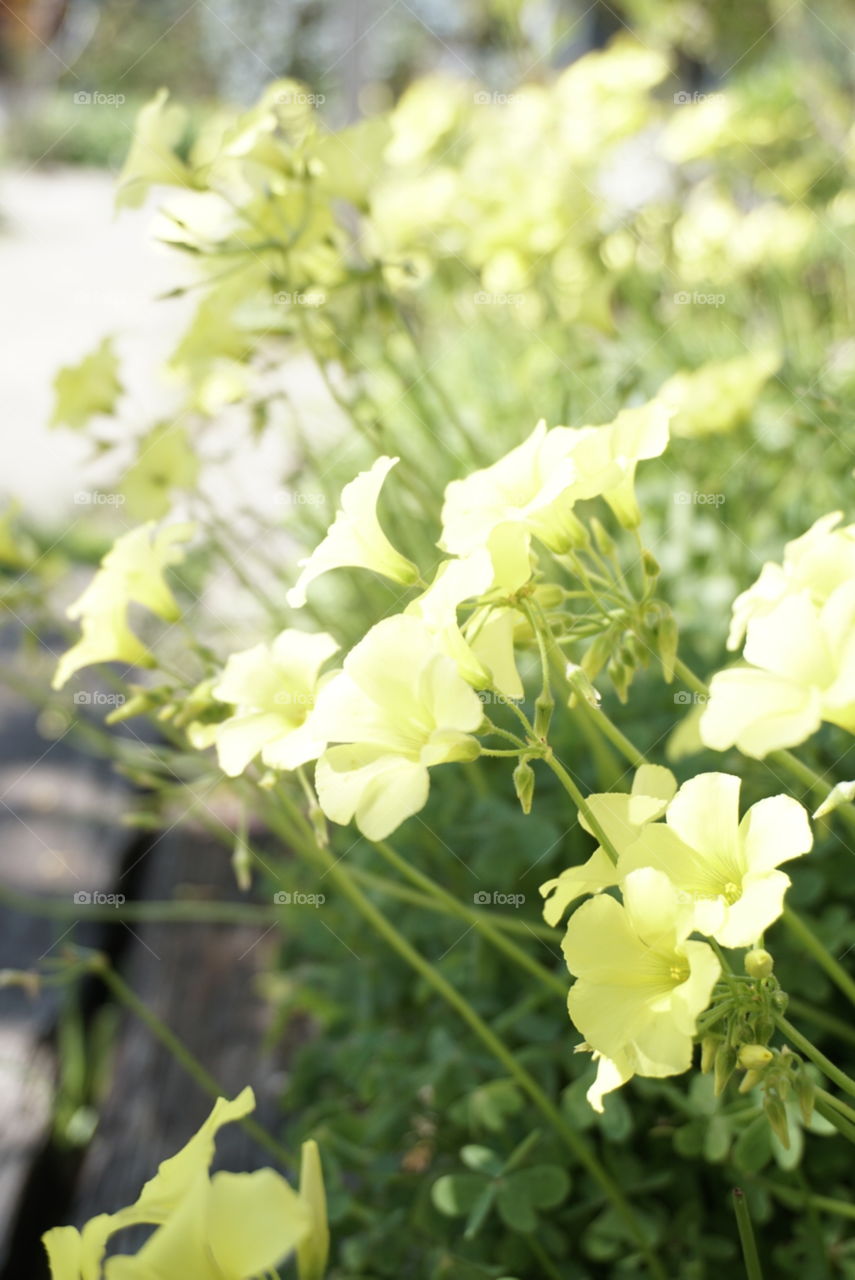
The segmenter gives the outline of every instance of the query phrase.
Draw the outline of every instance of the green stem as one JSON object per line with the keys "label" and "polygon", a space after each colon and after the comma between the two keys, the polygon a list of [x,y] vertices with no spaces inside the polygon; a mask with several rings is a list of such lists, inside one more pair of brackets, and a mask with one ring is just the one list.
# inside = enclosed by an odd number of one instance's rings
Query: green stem
{"label": "green stem", "polygon": [[815,1100],[815,1108],[818,1114],[832,1125],[846,1138],[855,1145],[855,1128],[837,1108],[826,1101],[824,1097],[817,1096]]}
{"label": "green stem", "polygon": [[596,838],[614,865],[618,864],[618,853],[613,843],[599,822],[579,789],[568,772],[555,756],[551,749],[542,755],[544,761],[557,777]]}
{"label": "green stem", "polygon": [[[106,957],[99,954],[93,957],[90,966],[121,1003],[143,1023],[152,1034],[180,1064],[201,1089],[215,1099],[224,1096],[224,1091],[214,1076],[210,1074],[185,1045],[130,988],[112,967]],[[240,1121],[245,1131],[287,1168],[292,1163],[291,1154],[251,1117],[246,1117]]]}
{"label": "green stem", "polygon": [[[555,1132],[574,1156],[585,1168],[612,1202],[647,1261],[651,1276],[659,1280],[666,1280],[665,1274],[645,1235],[642,1227],[618,1185],[600,1162],[583,1137],[566,1119],[537,1082],[521,1064],[515,1055],[480,1016],[465,997],[444,977],[434,965],[417,951],[377,906],[368,899],[354,882],[344,864],[326,850],[320,848],[309,830],[296,844],[297,851],[324,868],[337,887],[381,938],[454,1009],[482,1043],[503,1066],[549,1122]],[[273,828],[282,827],[279,812],[270,812],[267,817]],[[301,816],[291,810],[291,820],[303,830]],[[291,841],[291,824],[287,823],[286,838]]]}
{"label": "green stem", "polygon": [[816,1096],[822,1099],[825,1104],[833,1108],[848,1120],[851,1125],[855,1126],[855,1110],[842,1100],[822,1088],[816,1088]]}
{"label": "green stem", "polygon": [[788,1006],[788,1010],[797,1014],[801,1019],[805,1019],[813,1022],[818,1026],[843,1040],[855,1046],[855,1029],[841,1019],[817,1008],[809,1002],[790,995]]}
{"label": "green stem", "polygon": [[855,981],[825,947],[799,916],[788,907],[784,907],[783,918],[784,922],[792,934],[810,954],[853,1004],[855,1004]]}
{"label": "green stem", "polygon": [[525,951],[514,942],[504,937],[492,924],[456,898],[431,879],[412,866],[385,841],[376,841],[374,846],[390,865],[411,882],[444,906],[447,911],[473,926],[501,952],[532,975],[551,991],[566,999],[567,983],[564,979],[546,970]]}
{"label": "green stem", "polygon": [[763,1280],[763,1275],[748,1207],[744,1193],[741,1188],[733,1188],[733,1202],[745,1266],[747,1280]]}
{"label": "green stem", "polygon": [[789,1022],[782,1014],[776,1012],[774,1019],[778,1027],[787,1038],[831,1080],[851,1096],[855,1096],[855,1082],[844,1072],[833,1063]]}
{"label": "green stem", "polygon": [[756,1178],[757,1184],[765,1189],[785,1203],[795,1208],[811,1205],[818,1210],[839,1215],[839,1216],[855,1220],[855,1204],[812,1193],[800,1192],[788,1187],[784,1187],[770,1180],[763,1178]]}

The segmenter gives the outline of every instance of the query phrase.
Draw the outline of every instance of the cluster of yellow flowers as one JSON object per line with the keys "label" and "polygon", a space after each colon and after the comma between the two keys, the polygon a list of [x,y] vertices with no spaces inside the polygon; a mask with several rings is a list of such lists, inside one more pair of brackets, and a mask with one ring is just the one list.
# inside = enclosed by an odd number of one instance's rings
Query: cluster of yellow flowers
{"label": "cluster of yellow flowers", "polygon": [[[274,1170],[267,1167],[250,1173],[209,1172],[217,1133],[223,1125],[242,1119],[255,1108],[253,1090],[247,1087],[234,1100],[219,1098],[207,1120],[179,1153],[164,1161],[132,1206],[91,1219],[80,1231],[70,1226],[53,1228],[43,1236],[53,1280],[244,1280],[271,1272],[296,1251],[299,1280],[322,1280],[326,1267],[329,1240],[324,1187],[318,1150],[314,1141],[303,1144],[299,1192]],[[138,1224],[156,1228],[136,1254],[104,1257],[111,1235]]]}
{"label": "cluster of yellow flowers", "polygon": [[[584,895],[595,895],[572,915],[562,944],[568,967],[577,978],[568,1000],[570,1015],[600,1064],[588,1098],[601,1111],[603,1095],[636,1075],[662,1077],[689,1069],[698,1016],[707,1008],[721,967],[709,944],[688,939],[697,932],[728,948],[753,947],[766,928],[780,916],[789,879],[778,865],[811,850],[812,837],[804,806],[784,794],[760,800],[739,819],[740,778],[724,773],[702,773],[679,787],[669,770],[647,764],[637,770],[630,794],[593,794],[586,802],[612,848],[599,846],[586,864],[569,868],[542,886],[546,922],[557,925],[569,906]],[[620,886],[623,905],[601,891]]]}

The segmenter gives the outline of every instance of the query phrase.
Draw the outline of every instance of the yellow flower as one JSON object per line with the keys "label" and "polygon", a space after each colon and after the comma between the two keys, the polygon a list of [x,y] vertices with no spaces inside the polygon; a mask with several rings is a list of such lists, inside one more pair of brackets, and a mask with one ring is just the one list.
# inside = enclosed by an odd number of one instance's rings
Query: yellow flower
{"label": "yellow flower", "polygon": [[175,152],[187,128],[187,113],[183,107],[168,104],[168,91],[162,88],[140,111],[137,117],[131,146],[118,180],[116,208],[142,206],[151,185],[188,187],[193,185],[193,178],[190,170]]}
{"label": "yellow flower", "polygon": [[52,683],[54,689],[62,688],[72,674],[84,666],[115,660],[131,665],[153,666],[154,658],[129,627],[126,614],[131,603],[141,605],[165,621],[175,621],[181,613],[164,576],[167,567],[180,562],[185,555],[178,545],[192,537],[194,527],[188,524],[171,525],[157,532],[153,521],[120,536],[102,561],[101,566],[84,592],[67,610],[68,618],[81,620],[82,639],[60,658]]}
{"label": "yellow flower", "polygon": [[687,940],[693,926],[692,909],[682,904],[668,877],[656,870],[647,868],[632,872],[622,881],[623,906],[609,895],[598,896],[581,905],[570,920],[562,947],[568,967],[577,980],[571,988],[567,1005],[572,1020],[599,1061],[598,1076],[586,1095],[593,1108],[601,1112],[603,1095],[624,1083],[633,1075],[663,1077],[685,1072],[690,1066],[697,1018],[707,1008],[721,968],[709,944]]}
{"label": "yellow flower", "polygon": [[[299,1194],[272,1168],[241,1174],[222,1172],[209,1176],[216,1135],[221,1126],[250,1114],[256,1102],[249,1087],[233,1100],[218,1099],[208,1119],[180,1152],[162,1163],[134,1204],[111,1215],[98,1215],[79,1231],[71,1227],[53,1228],[43,1238],[54,1280],[182,1280],[247,1280],[278,1267],[296,1248],[300,1280],[320,1280],[326,1260],[328,1238],[322,1180],[315,1144],[304,1144],[303,1160],[311,1172]],[[157,1228],[135,1255],[120,1255],[103,1260],[107,1243],[112,1234],[139,1223]]]}
{"label": "yellow flower", "polygon": [[369,569],[402,584],[413,584],[419,576],[417,567],[397,552],[384,533],[377,516],[377,504],[384,479],[400,459],[385,456],[377,459],[369,470],[361,473],[343,489],[338,512],[325,537],[308,558],[299,563],[303,571],[294,586],[287,594],[288,603],[293,607],[302,607],[306,601],[306,588],[317,578],[330,570],[341,567],[359,567]]}
{"label": "yellow flower", "polygon": [[694,928],[728,947],[751,946],[780,915],[790,878],[778,869],[780,864],[810,851],[813,839],[804,807],[784,794],[760,800],[739,820],[740,778],[725,773],[704,773],[683,784],[667,808],[665,822],[646,825],[620,857],[619,872],[624,875],[642,867],[653,867],[666,874],[693,911]]}
{"label": "yellow flower", "polygon": [[186,429],[168,422],[159,424],[138,441],[137,457],[122,477],[121,490],[127,500],[131,519],[160,519],[169,512],[172,492],[178,489],[190,489],[195,485],[199,471],[199,459],[192,446]]}
{"label": "yellow flower", "polygon": [[379,622],[344,660],[343,670],[320,689],[312,720],[313,730],[332,743],[317,762],[316,786],[321,808],[332,821],[346,825],[355,817],[359,830],[370,839],[382,839],[426,804],[429,788],[429,767],[446,762],[475,759],[480,747],[472,736],[483,719],[482,703],[426,626],[416,618],[398,615]]}
{"label": "yellow flower", "polygon": [[[676,792],[676,781],[670,770],[654,765],[643,765],[636,771],[630,794],[620,792],[593,794],[587,797],[587,802],[599,824],[619,854],[632,844],[644,825],[660,817]],[[540,885],[540,893],[546,899],[543,912],[546,923],[556,926],[571,904],[584,895],[597,893],[617,883],[620,873],[604,849],[599,846],[585,864],[568,868],[559,876]],[[581,812],[578,819],[585,830],[592,831]]]}
{"label": "yellow flower", "polygon": [[456,612],[461,604],[488,596],[494,586],[494,573],[490,554],[482,548],[463,558],[444,561],[440,566],[431,585],[407,607],[404,613],[422,619],[438,639],[442,647],[456,662],[461,675],[476,688],[494,687],[507,698],[522,698],[524,691],[514,660],[514,629],[521,616],[517,610],[485,602],[475,608],[461,628]]}
{"label": "yellow flower", "polygon": [[68,366],[59,370],[54,379],[55,402],[50,426],[63,424],[76,429],[85,426],[91,417],[101,414],[112,414],[123,389],[118,377],[119,363],[112,346],[112,339],[108,337],[75,366]]}
{"label": "yellow flower", "polygon": [[694,437],[729,431],[741,424],[750,413],[766,383],[779,366],[781,357],[775,352],[765,351],[756,354],[749,354],[726,360],[709,362],[692,371],[681,371],[674,375],[659,389],[658,398],[675,409],[675,415],[671,423],[671,435],[682,437]]}
{"label": "yellow flower", "polygon": [[327,744],[312,731],[310,714],[314,703],[320,667],[337,651],[338,644],[327,633],[313,634],[289,629],[280,633],[270,645],[260,644],[251,649],[230,656],[212,694],[220,701],[234,704],[237,712],[217,726],[213,735],[221,768],[230,776],[238,776],[259,752],[264,763],[273,768],[291,770],[318,757]]}

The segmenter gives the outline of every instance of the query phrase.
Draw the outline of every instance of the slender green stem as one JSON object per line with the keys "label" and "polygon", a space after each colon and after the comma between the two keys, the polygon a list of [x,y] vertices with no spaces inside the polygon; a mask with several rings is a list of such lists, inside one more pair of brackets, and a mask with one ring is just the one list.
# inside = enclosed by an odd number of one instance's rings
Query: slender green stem
{"label": "slender green stem", "polygon": [[544,753],[542,758],[560,781],[590,829],[613,863],[617,865],[618,853],[613,843],[599,822],[579,789],[569,773],[557,759],[551,749]]}
{"label": "slender green stem", "polygon": [[744,1193],[741,1188],[733,1188],[733,1202],[745,1266],[747,1280],[763,1280],[763,1275],[749,1211]]}
{"label": "slender green stem", "polygon": [[795,1013],[802,1019],[814,1022],[817,1026],[835,1035],[851,1044],[855,1045],[855,1029],[841,1019],[815,1007],[812,1003],[790,995],[788,1006],[788,1011]]}
{"label": "slender green stem", "polygon": [[[224,1096],[224,1091],[214,1076],[200,1063],[186,1046],[130,988],[112,967],[106,957],[99,954],[92,958],[90,967],[102,980],[120,1002],[143,1023],[152,1034],[172,1055],[197,1084],[214,1099]],[[287,1167],[292,1163],[290,1152],[278,1142],[256,1121],[249,1116],[239,1122],[256,1141]]]}
{"label": "slender green stem", "polygon": [[812,1193],[801,1192],[789,1187],[784,1187],[766,1178],[757,1178],[756,1183],[785,1203],[795,1208],[811,1205],[819,1211],[835,1214],[846,1218],[855,1220],[855,1204]]}
{"label": "slender green stem", "polygon": [[783,914],[784,923],[793,935],[810,954],[852,1003],[855,1004],[855,981],[831,954],[800,917],[789,908],[785,906]]}
{"label": "slender green stem", "polygon": [[567,981],[542,967],[536,960],[513,941],[503,936],[491,923],[410,864],[385,841],[376,841],[374,846],[390,865],[411,882],[444,906],[449,913],[454,914],[472,925],[501,952],[531,974],[541,983],[565,1000],[567,991]]}
{"label": "slender green stem", "polygon": [[823,1089],[817,1087],[816,1096],[824,1101],[826,1105],[833,1108],[855,1127],[855,1110],[845,1102],[834,1095]]}
{"label": "slender green stem", "polygon": [[774,1019],[778,1027],[786,1037],[832,1081],[851,1096],[855,1096],[855,1082],[844,1072],[832,1062],[790,1023],[783,1015],[776,1013]]}
{"label": "slender green stem", "polygon": [[343,862],[318,846],[310,831],[306,832],[300,815],[292,809],[283,830],[280,811],[269,811],[268,819],[274,830],[278,827],[291,842],[294,823],[304,835],[294,844],[297,851],[323,867],[338,888],[381,938],[454,1009],[482,1043],[504,1067],[549,1122],[556,1134],[607,1195],[629,1230],[647,1262],[651,1276],[659,1280],[666,1280],[665,1274],[632,1208],[618,1185],[601,1163],[582,1135],[570,1124],[534,1078],[522,1065],[515,1055],[480,1016],[470,1003],[440,972],[435,965],[419,953],[374,903],[366,897],[354,882]]}
{"label": "slender green stem", "polygon": [[815,1100],[815,1110],[821,1116],[851,1142],[855,1145],[855,1128],[837,1108],[826,1101],[825,1097],[817,1096]]}

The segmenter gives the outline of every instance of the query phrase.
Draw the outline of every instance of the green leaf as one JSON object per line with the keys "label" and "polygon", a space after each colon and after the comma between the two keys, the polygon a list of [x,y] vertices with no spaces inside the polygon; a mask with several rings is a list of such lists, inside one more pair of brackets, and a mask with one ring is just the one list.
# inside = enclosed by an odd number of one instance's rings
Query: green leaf
{"label": "green leaf", "polygon": [[753,1120],[742,1133],[734,1146],[732,1157],[735,1164],[742,1172],[757,1173],[767,1164],[772,1154],[771,1139],[768,1123],[764,1115],[760,1115]]}
{"label": "green leaf", "polygon": [[476,1204],[485,1187],[485,1180],[481,1175],[472,1173],[459,1173],[441,1176],[432,1186],[431,1196],[434,1206],[443,1214],[450,1217],[462,1217],[470,1213]]}
{"label": "green leaf", "polygon": [[492,1149],[476,1144],[468,1144],[462,1148],[460,1153],[462,1161],[468,1168],[491,1177],[497,1177],[502,1172],[503,1164],[499,1157]]}
{"label": "green leaf", "polygon": [[510,1181],[499,1186],[497,1198],[497,1208],[505,1224],[513,1230],[522,1233],[532,1232],[537,1228],[538,1222],[537,1215],[529,1200],[520,1195]]}
{"label": "green leaf", "polygon": [[551,1208],[562,1202],[566,1197],[570,1188],[570,1178],[562,1167],[555,1165],[542,1164],[521,1170],[508,1176],[504,1181],[505,1186],[512,1191],[515,1196],[539,1208]]}

